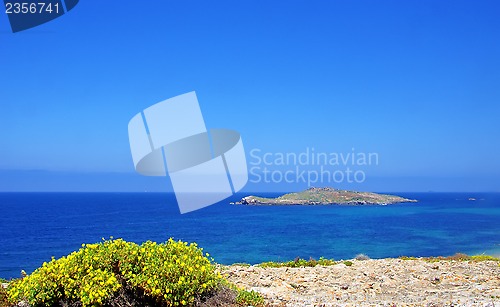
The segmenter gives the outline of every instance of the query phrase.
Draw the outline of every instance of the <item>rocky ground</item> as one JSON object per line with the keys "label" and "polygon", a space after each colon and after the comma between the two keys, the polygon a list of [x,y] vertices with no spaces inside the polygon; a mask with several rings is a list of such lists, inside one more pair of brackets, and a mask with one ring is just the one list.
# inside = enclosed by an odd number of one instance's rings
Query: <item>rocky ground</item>
{"label": "rocky ground", "polygon": [[347,266],[342,263],[330,266],[321,266],[301,268],[263,268],[255,266],[227,266],[220,268],[230,281],[249,290],[255,290],[262,294],[270,306],[465,306],[500,306],[500,262],[490,261],[475,262],[443,260],[435,262],[420,260],[382,259],[380,260],[352,260],[352,266]]}

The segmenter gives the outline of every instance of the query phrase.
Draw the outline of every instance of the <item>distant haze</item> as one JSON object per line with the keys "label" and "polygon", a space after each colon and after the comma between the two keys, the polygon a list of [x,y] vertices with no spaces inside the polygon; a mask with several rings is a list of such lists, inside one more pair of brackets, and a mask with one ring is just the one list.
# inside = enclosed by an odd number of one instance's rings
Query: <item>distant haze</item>
{"label": "distant haze", "polygon": [[[107,1],[79,3],[78,8],[51,22],[20,33],[11,33],[6,14],[0,14],[0,55],[3,60],[0,81],[0,191],[173,191],[168,178],[146,178],[134,173],[127,133],[127,124],[134,115],[155,103],[180,94],[196,90],[207,127],[222,127],[240,131],[250,168],[255,161],[250,154],[254,148],[266,153],[300,153],[309,148],[326,153],[376,153],[378,164],[343,167],[300,165],[299,171],[313,171],[339,181],[319,182],[312,185],[371,191],[500,191],[500,102],[500,22],[498,1],[399,1],[379,2],[323,1],[262,2],[246,1],[160,1],[153,4],[115,3]],[[260,164],[244,191],[294,191],[306,188],[309,184],[298,179],[295,165],[266,165],[277,179],[289,170],[288,177],[269,184],[255,179],[265,165]],[[347,177],[357,172],[359,182],[347,182]]]}

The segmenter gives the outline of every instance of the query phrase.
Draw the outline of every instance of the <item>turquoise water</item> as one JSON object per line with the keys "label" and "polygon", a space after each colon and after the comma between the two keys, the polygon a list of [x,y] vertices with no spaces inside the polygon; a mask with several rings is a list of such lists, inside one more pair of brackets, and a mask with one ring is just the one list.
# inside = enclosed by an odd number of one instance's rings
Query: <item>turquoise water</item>
{"label": "turquoise water", "polygon": [[[483,253],[500,254],[500,194],[488,193],[397,193],[405,197],[418,199],[419,203],[413,203],[384,206],[233,206],[228,204],[246,195],[236,195],[230,199],[202,210],[183,215],[179,214],[173,194],[150,193],[0,193],[0,278],[18,277],[21,269],[30,272],[53,256],[59,257],[79,248],[82,243],[98,242],[103,237],[119,237],[140,243],[147,240],[164,241],[171,237],[191,242],[196,241],[220,263],[248,262],[255,263],[272,260],[289,260],[299,256],[304,258],[325,256],[329,258],[342,259],[352,258],[359,253],[364,253],[373,258],[407,256],[426,256],[449,255],[459,252],[471,254]],[[264,196],[277,196],[278,194],[269,193]],[[471,196],[477,201],[468,201]]]}

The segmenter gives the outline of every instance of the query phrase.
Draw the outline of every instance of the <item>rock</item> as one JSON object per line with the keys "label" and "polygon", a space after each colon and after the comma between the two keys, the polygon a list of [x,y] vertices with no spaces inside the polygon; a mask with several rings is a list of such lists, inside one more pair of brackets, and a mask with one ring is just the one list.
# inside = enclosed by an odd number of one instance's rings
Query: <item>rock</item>
{"label": "rock", "polygon": [[473,262],[461,261],[442,261],[431,263],[421,260],[381,259],[379,260],[357,261],[353,266],[347,267],[342,264],[323,266],[295,268],[261,268],[257,266],[245,267],[236,265],[220,267],[223,273],[227,274],[229,281],[241,287],[261,293],[269,306],[463,306],[500,306],[500,266],[494,261]]}

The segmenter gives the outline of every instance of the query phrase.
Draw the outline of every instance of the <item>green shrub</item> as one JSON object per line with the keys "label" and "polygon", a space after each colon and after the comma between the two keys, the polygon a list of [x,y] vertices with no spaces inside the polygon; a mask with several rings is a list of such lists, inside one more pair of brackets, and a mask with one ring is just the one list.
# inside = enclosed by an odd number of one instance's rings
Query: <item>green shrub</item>
{"label": "green shrub", "polygon": [[495,261],[500,262],[500,258],[488,255],[482,254],[481,255],[477,255],[471,256],[469,257],[471,261]]}
{"label": "green shrub", "polygon": [[483,254],[470,256],[462,253],[456,253],[456,254],[449,256],[426,257],[422,258],[411,257],[403,256],[399,257],[399,259],[406,260],[416,260],[420,259],[424,260],[428,262],[436,262],[444,260],[445,261],[477,261],[475,262],[484,261],[496,261],[500,262],[500,258],[488,255]]}
{"label": "green shrub", "polygon": [[412,257],[405,256],[401,256],[397,259],[406,260],[417,260],[420,258]]}
{"label": "green shrub", "polygon": [[239,266],[248,267],[252,266],[248,263],[234,263],[231,265],[235,266]]}
{"label": "green shrub", "polygon": [[284,262],[272,262],[274,261],[260,263],[257,266],[265,268],[291,267],[313,267],[318,265],[327,266],[334,265],[338,263],[333,259],[327,259],[322,257],[318,260],[311,258],[308,260],[306,260],[298,257],[294,259],[295,260]]}
{"label": "green shrub", "polygon": [[270,261],[268,262],[264,262],[256,265],[259,267],[266,268],[276,268],[285,266],[285,263],[281,262],[276,262]]}
{"label": "green shrub", "polygon": [[45,263],[30,275],[22,279],[12,282],[8,289],[9,300],[14,303],[24,299],[33,306],[47,306],[58,305],[62,302],[80,302],[84,306],[99,306],[105,304],[122,288],[130,288],[143,295],[149,300],[165,306],[179,306],[192,304],[196,299],[217,288],[223,278],[215,270],[215,266],[195,243],[189,244],[171,239],[161,245],[149,241],[139,245],[119,239],[106,241],[98,244],[84,244],[81,249],[57,260],[53,258],[49,263]]}
{"label": "green shrub", "polygon": [[262,296],[257,292],[253,291],[247,291],[242,289],[238,289],[238,293],[236,298],[236,302],[241,305],[243,306],[247,306],[260,307],[264,306],[264,300]]}
{"label": "green shrub", "polygon": [[344,261],[343,264],[347,266],[351,266],[354,264],[350,261]]}
{"label": "green shrub", "polygon": [[435,262],[443,260],[466,261],[477,261],[475,262],[484,261],[500,261],[500,258],[498,258],[484,254],[471,256],[461,253],[456,253],[455,255],[449,256],[427,257],[423,259],[429,262]]}

